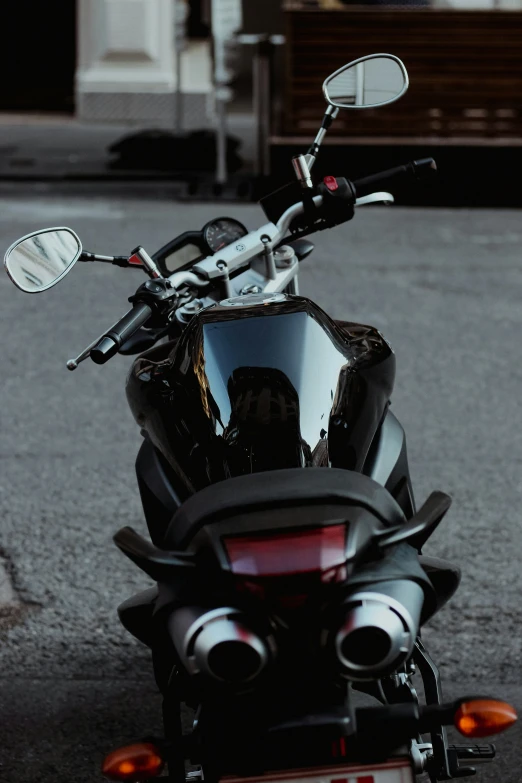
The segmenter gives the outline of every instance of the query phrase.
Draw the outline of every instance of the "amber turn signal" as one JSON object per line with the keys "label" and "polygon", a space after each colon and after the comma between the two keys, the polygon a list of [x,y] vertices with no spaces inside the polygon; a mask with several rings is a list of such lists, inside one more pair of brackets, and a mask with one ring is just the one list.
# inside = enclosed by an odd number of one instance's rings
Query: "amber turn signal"
{"label": "amber turn signal", "polygon": [[454,722],[460,733],[467,737],[478,738],[485,737],[500,733],[515,723],[517,719],[517,713],[511,705],[502,701],[481,699],[483,700],[474,700],[462,703],[455,715]]}
{"label": "amber turn signal", "polygon": [[120,748],[107,755],[102,765],[102,774],[111,781],[127,781],[131,783],[135,781],[142,781],[159,775],[164,767],[164,762],[158,749],[155,745],[148,743],[138,743]]}

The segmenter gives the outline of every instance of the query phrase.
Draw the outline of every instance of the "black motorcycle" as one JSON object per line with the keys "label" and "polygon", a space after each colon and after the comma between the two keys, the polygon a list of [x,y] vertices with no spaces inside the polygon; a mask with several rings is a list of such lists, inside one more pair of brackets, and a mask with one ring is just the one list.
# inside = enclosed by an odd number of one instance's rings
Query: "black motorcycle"
{"label": "black motorcycle", "polygon": [[[310,783],[410,783],[424,771],[433,782],[474,774],[468,763],[493,758],[494,745],[449,745],[445,727],[453,723],[466,738],[480,738],[504,730],[517,719],[511,705],[480,696],[443,703],[438,670],[421,642],[420,627],[450,599],[459,584],[459,569],[420,551],[449,508],[450,497],[435,491],[417,511],[409,475],[404,431],[389,408],[395,373],[395,356],[380,332],[369,326],[334,320],[298,292],[298,265],[314,248],[305,236],[351,220],[358,205],[394,201],[390,193],[370,191],[393,177],[419,176],[436,168],[432,159],[418,161],[357,181],[331,176],[314,185],[310,173],[324,135],[340,110],[380,106],[398,99],[408,87],[406,69],[396,57],[378,54],[349,63],[326,79],[323,89],[328,106],[320,130],[308,153],[293,158],[296,181],[261,200],[268,224],[250,232],[239,222],[226,216],[176,238],[151,256],[140,246],[127,258],[84,252],[76,234],[68,228],[50,228],[24,237],[7,250],[5,265],[15,285],[32,294],[56,284],[78,259],[141,268],[150,277],[130,298],[133,308],[68,366],[72,371],[86,357],[101,365],[117,353],[137,355],[127,380],[127,398],[144,438],[135,467],[152,544],[127,527],[115,534],[116,545],[158,585],[133,597],[118,608],[121,621],[127,630],[151,649],[156,680],[164,698],[164,736],[119,749],[105,759],[103,773],[112,780],[144,781],[160,775],[166,764],[170,781],[263,779],[275,783],[292,780]],[[191,732],[182,730],[181,707],[195,711]],[[421,704],[412,682],[416,670],[421,674],[425,697]]]}

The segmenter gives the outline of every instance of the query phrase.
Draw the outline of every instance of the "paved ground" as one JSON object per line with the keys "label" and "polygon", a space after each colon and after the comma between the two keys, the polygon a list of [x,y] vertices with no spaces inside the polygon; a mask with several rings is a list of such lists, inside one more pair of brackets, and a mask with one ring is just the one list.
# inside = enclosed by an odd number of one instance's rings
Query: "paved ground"
{"label": "paved ground", "polygon": [[[119,602],[148,583],[113,547],[110,535],[125,523],[144,530],[132,467],[140,438],[124,400],[123,385],[129,359],[118,357],[102,369],[88,362],[71,374],[64,364],[127,309],[126,297],[135,290],[138,272],[80,264],[61,284],[40,297],[21,294],[0,274],[0,310],[3,322],[0,505],[0,555],[6,562],[24,606],[16,614],[14,627],[0,629],[0,779],[15,783],[94,783],[101,755],[114,744],[159,729],[159,704],[149,672],[147,652],[119,629],[114,609]],[[303,264],[301,288],[333,315],[374,324],[387,334],[397,352],[398,374],[393,408],[407,429],[414,484],[420,501],[433,489],[442,488],[454,496],[453,509],[428,550],[461,562],[465,576],[458,595],[426,632],[426,640],[441,665],[447,696],[477,691],[509,697],[522,709],[521,555],[522,447],[521,343],[522,325],[522,219],[521,212],[367,209],[350,224],[318,237],[316,254]],[[199,227],[214,215],[231,213],[253,228],[261,214],[255,206],[189,205],[149,199],[54,197],[34,187],[22,194],[0,195],[0,245],[5,247],[18,236],[47,225],[71,225],[89,250],[123,253],[140,243],[151,251],[180,231]],[[515,730],[499,741],[500,760],[482,770],[479,780],[520,783],[519,750],[522,732]]]}
{"label": "paved ground", "polygon": [[[111,170],[110,164],[116,160],[116,154],[108,152],[111,145],[125,137],[150,129],[150,125],[142,126],[88,123],[64,116],[1,114],[0,119],[0,179],[15,180],[33,180],[42,179],[59,180],[65,178],[97,178],[126,177],[125,171]],[[228,134],[240,143],[240,155],[244,163],[243,174],[251,172],[255,155],[255,135],[253,131],[253,119],[247,107],[230,112],[227,121]],[[196,125],[185,126],[181,135],[205,127],[204,118],[200,117]],[[149,177],[169,177],[168,173],[150,170]],[[164,160],[162,169],[170,168],[170,163]],[[188,164],[184,159],[180,169]],[[177,152],[172,152],[174,160]]]}

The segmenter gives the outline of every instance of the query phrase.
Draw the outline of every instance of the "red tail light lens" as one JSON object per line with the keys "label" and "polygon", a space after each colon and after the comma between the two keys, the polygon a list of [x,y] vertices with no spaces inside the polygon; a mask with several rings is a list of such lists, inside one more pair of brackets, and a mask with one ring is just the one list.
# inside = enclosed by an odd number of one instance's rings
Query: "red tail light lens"
{"label": "red tail light lens", "polygon": [[345,547],[346,527],[344,523],[330,526],[265,534],[250,535],[224,538],[224,544],[230,561],[232,572],[238,576],[249,577],[278,577],[302,574],[319,573],[323,582],[337,581],[339,569],[345,565]]}

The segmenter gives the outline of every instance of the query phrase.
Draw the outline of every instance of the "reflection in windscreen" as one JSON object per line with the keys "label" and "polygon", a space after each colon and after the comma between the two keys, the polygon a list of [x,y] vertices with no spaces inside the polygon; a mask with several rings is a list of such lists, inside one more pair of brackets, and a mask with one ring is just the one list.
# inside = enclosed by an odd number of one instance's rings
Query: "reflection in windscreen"
{"label": "reflection in windscreen", "polygon": [[79,249],[77,240],[70,232],[62,230],[42,233],[25,239],[10,253],[8,262],[10,271],[14,279],[26,290],[35,291],[46,287],[58,279],[74,260]]}

